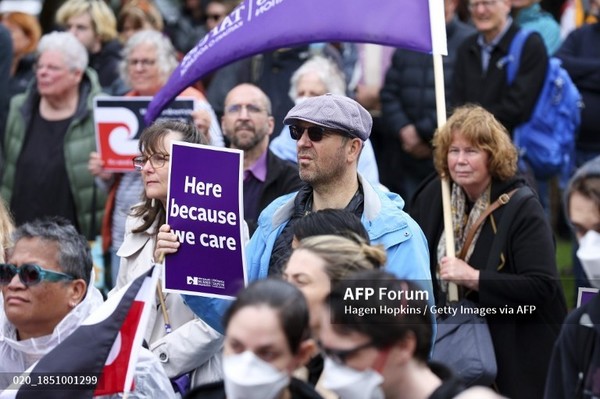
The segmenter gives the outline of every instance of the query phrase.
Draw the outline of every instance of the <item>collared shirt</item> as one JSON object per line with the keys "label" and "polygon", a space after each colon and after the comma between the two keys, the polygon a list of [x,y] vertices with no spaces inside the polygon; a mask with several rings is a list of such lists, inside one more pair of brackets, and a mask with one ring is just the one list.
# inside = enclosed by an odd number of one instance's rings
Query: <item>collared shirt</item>
{"label": "collared shirt", "polygon": [[512,24],[513,21],[511,17],[509,16],[505,25],[503,29],[490,43],[486,43],[484,38],[482,34],[479,34],[477,41],[478,44],[481,48],[481,57],[482,69],[485,73],[487,71],[491,54],[497,45],[503,37]]}
{"label": "collared shirt", "polygon": [[267,173],[267,152],[269,151],[264,151],[262,155],[258,158],[254,164],[247,169],[244,170],[244,181],[246,181],[249,177],[251,175],[256,179],[263,183],[265,182]]}
{"label": "collared shirt", "polygon": [[267,151],[265,151],[256,161],[252,166],[244,171],[243,191],[244,195],[244,218],[249,225],[254,224],[259,215],[259,204],[264,188],[264,184],[266,180],[267,170]]}

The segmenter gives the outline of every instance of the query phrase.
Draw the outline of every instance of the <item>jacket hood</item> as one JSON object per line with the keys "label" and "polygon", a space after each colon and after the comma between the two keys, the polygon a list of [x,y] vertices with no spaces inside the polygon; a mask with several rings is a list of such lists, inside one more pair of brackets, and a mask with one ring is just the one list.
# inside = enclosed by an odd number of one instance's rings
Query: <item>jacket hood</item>
{"label": "jacket hood", "polygon": [[[27,367],[39,359],[55,347],[67,337],[99,306],[103,303],[103,298],[99,291],[94,286],[90,286],[84,300],[81,302],[62,319],[50,335],[24,340],[17,340],[16,328],[6,317],[3,312],[0,316],[0,345],[4,342],[8,347],[12,348],[13,353],[20,353],[25,358],[29,360]],[[17,363],[14,367],[19,367]],[[14,370],[19,372],[24,370]]]}
{"label": "jacket hood", "polygon": [[569,215],[568,211],[569,207],[569,201],[574,185],[584,179],[592,177],[600,177],[600,155],[582,165],[574,174],[569,181],[564,196],[563,200],[565,215]]}

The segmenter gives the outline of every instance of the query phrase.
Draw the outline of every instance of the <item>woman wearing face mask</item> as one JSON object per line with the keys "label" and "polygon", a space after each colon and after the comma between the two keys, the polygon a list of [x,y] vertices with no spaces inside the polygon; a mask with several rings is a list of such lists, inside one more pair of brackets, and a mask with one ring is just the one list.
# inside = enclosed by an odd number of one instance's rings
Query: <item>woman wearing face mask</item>
{"label": "woman wearing face mask", "polygon": [[[596,294],[591,300],[569,314],[564,323],[554,348],[548,375],[545,394],[545,399],[572,398],[585,398],[600,397],[600,386],[595,381],[600,370],[600,295]],[[579,244],[577,255],[592,286],[600,289],[600,157],[596,157],[582,166],[572,177],[565,195],[566,212]]]}
{"label": "woman wearing face mask", "polygon": [[272,279],[256,281],[240,293],[224,316],[225,338],[223,360],[224,381],[205,385],[192,390],[185,398],[220,399],[316,399],[322,398],[310,386],[301,381],[291,377],[291,373],[306,362],[314,348],[314,342],[310,339],[308,307],[302,293],[292,285],[284,281]]}
{"label": "woman wearing face mask", "polygon": [[[382,399],[387,398],[404,399],[451,399],[465,390],[459,379],[451,376],[450,371],[441,364],[428,362],[431,347],[432,323],[427,311],[427,300],[418,299],[418,295],[427,293],[412,283],[396,278],[391,274],[380,271],[368,271],[354,274],[352,279],[348,279],[333,286],[320,317],[321,326],[319,335],[322,352],[326,355],[323,386],[339,394],[342,399]],[[403,294],[401,298],[385,295],[357,296],[349,300],[348,293],[358,293],[367,288],[374,289],[375,294],[381,292]],[[355,309],[371,309],[363,314],[348,311],[349,306]],[[484,388],[482,398],[488,397],[490,391]],[[384,307],[391,311],[381,311]]]}

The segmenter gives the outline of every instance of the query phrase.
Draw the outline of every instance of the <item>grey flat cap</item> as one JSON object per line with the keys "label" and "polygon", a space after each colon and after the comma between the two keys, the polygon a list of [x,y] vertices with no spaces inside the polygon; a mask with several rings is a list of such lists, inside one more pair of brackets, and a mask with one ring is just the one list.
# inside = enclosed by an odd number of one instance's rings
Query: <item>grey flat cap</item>
{"label": "grey flat cap", "polygon": [[299,120],[315,124],[323,127],[346,132],[351,136],[359,138],[364,141],[368,139],[370,135],[373,122],[371,116],[367,110],[354,100],[345,96],[328,93],[324,95],[315,97],[308,98],[295,106],[289,111],[284,120],[284,124],[289,125]]}

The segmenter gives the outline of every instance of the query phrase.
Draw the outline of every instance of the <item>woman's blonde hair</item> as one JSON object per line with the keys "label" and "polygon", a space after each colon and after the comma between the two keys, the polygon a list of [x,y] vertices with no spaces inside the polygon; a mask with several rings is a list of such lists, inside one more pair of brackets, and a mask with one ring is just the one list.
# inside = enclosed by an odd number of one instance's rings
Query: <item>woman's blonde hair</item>
{"label": "woman's blonde hair", "polygon": [[3,199],[0,197],[0,263],[4,263],[7,257],[6,256],[7,252],[13,245],[12,234],[15,229],[13,219]]}
{"label": "woman's blonde hair", "polygon": [[56,20],[58,24],[65,26],[71,17],[87,13],[91,18],[94,30],[103,44],[117,37],[117,20],[111,8],[104,1],[76,0],[69,0],[62,5],[58,10],[56,16]]}
{"label": "woman's blonde hair", "polygon": [[326,235],[312,236],[301,240],[297,250],[305,250],[309,251],[323,259],[325,263],[325,271],[331,280],[341,279],[351,273],[359,271],[377,269],[383,267],[386,261],[386,253],[382,245],[370,245],[361,237],[355,234],[350,238],[334,235]]}
{"label": "woman's blonde hair", "polygon": [[512,142],[509,134],[505,127],[489,112],[480,106],[470,104],[456,108],[452,115],[442,127],[438,128],[433,138],[434,154],[434,164],[438,173],[443,176],[449,176],[448,164],[447,160],[449,149],[455,134],[459,134],[477,148],[486,151],[489,157],[488,169],[491,176],[500,180],[506,180],[514,176],[517,170],[518,153]]}

